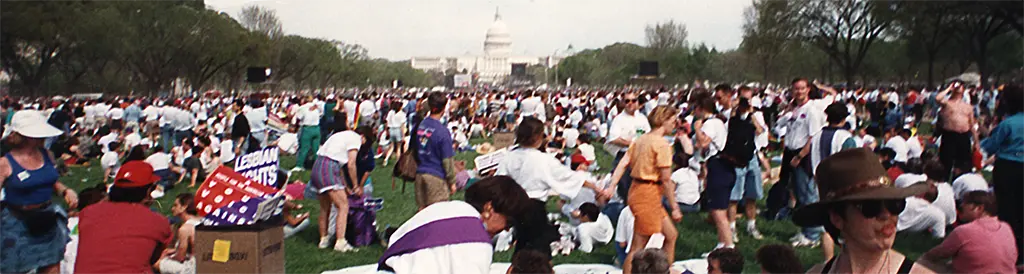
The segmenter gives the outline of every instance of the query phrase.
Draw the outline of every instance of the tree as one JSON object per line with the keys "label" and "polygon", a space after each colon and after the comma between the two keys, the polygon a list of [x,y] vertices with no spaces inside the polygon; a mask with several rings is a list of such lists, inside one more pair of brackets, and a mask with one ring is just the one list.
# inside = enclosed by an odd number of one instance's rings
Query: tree
{"label": "tree", "polygon": [[0,33],[0,61],[4,71],[12,76],[13,93],[38,94],[46,77],[50,75],[55,63],[77,46],[76,41],[70,39],[81,21],[85,4],[77,1],[46,1],[44,2],[6,2],[0,13],[0,24],[4,25]]}
{"label": "tree", "polygon": [[768,81],[772,79],[771,74],[776,68],[776,62],[781,53],[792,44],[792,40],[796,30],[790,11],[789,2],[783,1],[760,0],[755,2],[744,12],[745,20],[743,27],[743,40],[739,48],[757,62],[761,71],[761,80]]}
{"label": "tree", "polygon": [[671,50],[685,47],[688,34],[687,30],[684,24],[675,22],[674,20],[668,20],[670,21],[658,23],[654,25],[647,25],[645,29],[645,36],[648,47],[653,50],[653,53],[659,57]]}
{"label": "tree", "polygon": [[934,83],[934,77],[935,63],[942,48],[955,36],[951,34],[955,29],[955,22],[957,15],[957,5],[951,2],[937,1],[911,1],[903,4],[903,11],[896,21],[896,26],[903,32],[902,36],[909,42],[908,53],[914,60],[923,58],[927,65],[927,83],[930,85]]}
{"label": "tree", "polygon": [[852,84],[871,46],[884,37],[893,22],[895,14],[899,6],[895,3],[879,1],[849,0],[819,1],[809,0],[792,1],[797,15],[798,24],[803,27],[799,32],[800,38],[808,41],[826,53],[835,64],[842,70],[845,81]]}
{"label": "tree", "polygon": [[283,27],[274,10],[269,9],[256,5],[248,5],[243,8],[239,15],[239,20],[243,27],[251,31],[262,34],[272,39],[276,39],[281,38],[284,34]]}

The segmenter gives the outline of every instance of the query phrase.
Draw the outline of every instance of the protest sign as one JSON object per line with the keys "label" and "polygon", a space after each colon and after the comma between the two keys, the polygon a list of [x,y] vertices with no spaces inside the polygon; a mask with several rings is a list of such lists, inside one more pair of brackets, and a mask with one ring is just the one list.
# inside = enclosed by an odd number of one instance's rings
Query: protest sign
{"label": "protest sign", "polygon": [[234,170],[241,175],[268,186],[276,184],[279,166],[279,149],[276,147],[269,147],[262,150],[238,156],[235,162]]}
{"label": "protest sign", "polygon": [[242,225],[251,224],[257,221],[266,219],[276,214],[279,207],[283,205],[283,193],[278,193],[277,189],[255,181],[225,167],[221,166],[210,175],[197,191],[196,196],[196,204],[199,216],[204,217],[203,224],[216,226],[233,225]]}

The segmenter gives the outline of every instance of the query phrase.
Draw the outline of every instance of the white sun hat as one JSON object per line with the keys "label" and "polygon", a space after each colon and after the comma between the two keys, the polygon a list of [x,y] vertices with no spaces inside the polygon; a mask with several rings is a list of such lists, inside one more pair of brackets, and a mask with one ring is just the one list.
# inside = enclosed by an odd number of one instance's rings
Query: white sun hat
{"label": "white sun hat", "polygon": [[46,118],[41,111],[35,110],[23,110],[15,112],[11,120],[11,124],[4,133],[3,137],[8,136],[12,132],[16,132],[23,136],[31,138],[44,138],[57,136],[62,134],[63,131],[49,124]]}

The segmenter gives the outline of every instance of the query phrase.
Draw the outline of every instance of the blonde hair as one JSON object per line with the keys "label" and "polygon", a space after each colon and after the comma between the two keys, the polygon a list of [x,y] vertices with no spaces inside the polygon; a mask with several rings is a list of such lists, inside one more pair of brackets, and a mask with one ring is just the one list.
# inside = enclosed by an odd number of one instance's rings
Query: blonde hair
{"label": "blonde hair", "polygon": [[656,128],[660,127],[674,116],[678,114],[678,110],[677,108],[665,105],[661,105],[663,106],[658,106],[653,109],[648,119],[650,125],[652,130]]}

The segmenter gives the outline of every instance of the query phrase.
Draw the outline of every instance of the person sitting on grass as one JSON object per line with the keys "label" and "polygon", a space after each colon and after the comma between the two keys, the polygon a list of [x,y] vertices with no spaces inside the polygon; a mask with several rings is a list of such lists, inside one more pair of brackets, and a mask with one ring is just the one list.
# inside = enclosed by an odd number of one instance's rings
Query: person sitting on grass
{"label": "person sitting on grass", "polygon": [[675,274],[679,272],[672,270],[672,269],[665,254],[661,249],[655,248],[648,248],[641,250],[634,254],[633,263],[630,271],[633,273],[670,274],[670,273]]}
{"label": "person sitting on grass", "polygon": [[103,183],[107,183],[109,178],[113,178],[117,173],[121,165],[120,161],[120,157],[122,154],[121,143],[117,141],[114,141],[107,144],[108,150],[104,152],[101,158],[101,163],[104,171],[103,176]]}
{"label": "person sitting on grass", "polygon": [[185,221],[177,231],[177,242],[173,248],[164,249],[160,260],[154,266],[160,273],[167,274],[189,274],[196,273],[196,262],[191,250],[194,246],[195,227],[202,221],[198,214],[194,199],[194,195],[190,193],[181,193],[175,199],[171,211],[174,216]]}
{"label": "person sitting on grass", "polygon": [[743,273],[744,257],[739,251],[733,248],[720,248],[711,252],[707,257],[708,265],[708,274],[728,274]]}
{"label": "person sitting on grass", "polygon": [[154,173],[162,179],[157,183],[164,188],[174,187],[173,186],[174,179],[178,173],[181,173],[181,168],[176,166],[171,166],[171,155],[164,152],[163,146],[156,146],[153,153],[146,158],[145,162],[149,163],[154,169]]}
{"label": "person sitting on grass", "polygon": [[526,251],[519,252],[514,255],[512,259],[511,264],[506,273],[509,274],[555,274],[551,261],[547,257],[539,251],[535,250],[524,250]]}
{"label": "person sitting on grass", "polygon": [[[492,176],[471,185],[465,192],[465,201],[447,201],[434,203],[415,214],[389,236],[388,247],[378,262],[378,270],[391,271],[397,274],[416,273],[457,274],[489,274],[492,262],[493,248],[491,240],[494,235],[506,229],[513,224],[513,218],[520,218],[533,202],[522,188],[509,176]],[[549,258],[541,251],[536,251],[538,257]]]}
{"label": "person sitting on grass", "polygon": [[187,174],[190,178],[189,188],[195,187],[197,181],[201,183],[205,181],[206,175],[203,165],[200,158],[204,149],[201,145],[198,145],[191,148],[191,154],[184,160],[182,165],[184,170],[178,180],[176,184],[180,184],[184,179]]}
{"label": "person sitting on grass", "polygon": [[588,202],[581,205],[575,214],[580,218],[580,223],[577,227],[577,239],[579,242],[579,250],[588,253],[593,251],[595,241],[606,244],[613,238],[615,231],[608,216],[600,213],[600,209],[596,204]]}
{"label": "person sitting on grass", "polygon": [[149,193],[155,188],[154,184],[159,178],[152,173],[152,166],[142,161],[132,161],[124,164],[119,170],[109,193],[109,200],[98,203],[83,209],[80,214],[79,232],[80,230],[79,253],[74,267],[77,273],[152,273],[152,266],[159,257],[155,256],[161,254],[171,237],[171,231],[166,217],[152,211],[147,205],[153,201]]}
{"label": "person sitting on grass", "polygon": [[762,273],[780,274],[791,273],[802,273],[804,269],[799,259],[796,255],[792,247],[786,245],[776,244],[770,244],[763,246],[757,250],[755,257],[758,263],[760,263]]}
{"label": "person sitting on grass", "polygon": [[[945,265],[950,272],[959,273],[1012,273],[1017,272],[1015,263],[1018,251],[1013,241],[1014,237],[1012,229],[1007,223],[996,218],[997,210],[996,198],[993,194],[983,191],[974,191],[965,194],[959,208],[959,218],[963,224],[952,231],[941,244],[933,248],[922,256],[923,261]],[[947,260],[952,262],[948,265],[944,264]]]}

